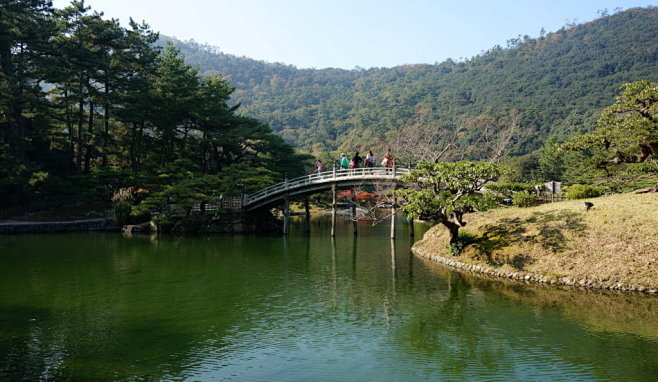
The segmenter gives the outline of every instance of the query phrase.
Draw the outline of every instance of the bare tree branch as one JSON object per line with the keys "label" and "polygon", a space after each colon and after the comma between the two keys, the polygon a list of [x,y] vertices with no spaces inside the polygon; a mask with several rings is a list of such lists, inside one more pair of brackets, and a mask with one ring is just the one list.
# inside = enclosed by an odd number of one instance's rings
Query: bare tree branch
{"label": "bare tree branch", "polygon": [[516,132],[520,125],[523,118],[523,114],[516,110],[511,110],[509,117],[509,123],[507,124],[507,128],[500,133],[494,152],[492,156],[489,160],[490,163],[497,163],[501,160],[512,141],[513,137],[515,136]]}

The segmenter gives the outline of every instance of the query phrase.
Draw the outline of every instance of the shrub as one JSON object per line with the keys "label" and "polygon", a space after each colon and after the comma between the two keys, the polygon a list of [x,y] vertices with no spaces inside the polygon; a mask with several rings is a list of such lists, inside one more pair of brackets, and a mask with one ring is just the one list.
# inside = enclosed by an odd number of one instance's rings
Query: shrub
{"label": "shrub", "polygon": [[139,224],[144,223],[150,221],[152,217],[150,211],[145,211],[144,209],[140,209],[133,206],[129,215],[128,223],[131,224]]}
{"label": "shrub", "polygon": [[567,188],[566,195],[567,199],[581,199],[601,196],[603,193],[603,188],[591,185],[575,184]]}
{"label": "shrub", "polygon": [[534,205],[537,201],[537,199],[538,199],[536,195],[525,192],[519,192],[513,195],[513,204],[519,207],[530,207]]}
{"label": "shrub", "polygon": [[153,222],[157,228],[157,232],[161,233],[165,233],[172,232],[174,227],[177,222],[184,218],[184,216],[157,216],[152,219],[152,223]]}
{"label": "shrub", "polygon": [[475,237],[469,233],[465,231],[461,230],[458,234],[458,241],[449,245],[449,251],[452,256],[459,256],[463,250],[466,246],[475,242]]}
{"label": "shrub", "polygon": [[121,188],[115,192],[112,198],[113,203],[112,207],[114,219],[117,225],[122,226],[129,223],[130,216],[132,208],[133,197],[131,189]]}
{"label": "shrub", "polygon": [[534,189],[534,184],[513,182],[506,183],[494,183],[486,186],[487,190],[491,191],[501,197],[506,197],[513,196],[513,194],[520,192],[530,192]]}
{"label": "shrub", "polygon": [[129,222],[130,214],[132,207],[129,203],[124,202],[120,201],[114,203],[112,208],[114,220],[117,225],[122,226]]}

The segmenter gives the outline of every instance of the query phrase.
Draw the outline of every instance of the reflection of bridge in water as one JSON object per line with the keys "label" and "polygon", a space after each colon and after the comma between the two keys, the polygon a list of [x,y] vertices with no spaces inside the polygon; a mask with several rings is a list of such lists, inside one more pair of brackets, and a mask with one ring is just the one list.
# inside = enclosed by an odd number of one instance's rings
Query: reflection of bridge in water
{"label": "reflection of bridge in water", "polygon": [[[255,193],[244,196],[242,205],[246,212],[264,208],[271,208],[283,204],[284,222],[283,232],[287,234],[289,217],[289,203],[291,199],[304,199],[307,231],[310,229],[310,215],[308,197],[314,194],[328,191],[332,191],[332,226],[331,235],[335,236],[336,214],[337,209],[336,196],[338,189],[353,189],[357,187],[373,185],[394,186],[398,183],[400,176],[409,174],[409,169],[403,168],[389,167],[372,167],[349,169],[333,170],[309,175],[285,181],[263,189]],[[391,225],[391,237],[394,238],[395,221],[392,213]],[[354,223],[354,234],[357,230],[355,215],[355,208],[353,204],[352,212]]]}

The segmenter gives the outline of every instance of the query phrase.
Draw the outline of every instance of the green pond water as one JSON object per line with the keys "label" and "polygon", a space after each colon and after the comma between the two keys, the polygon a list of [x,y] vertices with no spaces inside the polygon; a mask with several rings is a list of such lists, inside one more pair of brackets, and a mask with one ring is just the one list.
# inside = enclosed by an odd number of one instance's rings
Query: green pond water
{"label": "green pond water", "polygon": [[658,381],[658,297],[572,290],[503,282],[455,272],[411,255],[406,225],[398,224],[398,241],[389,241],[389,226],[359,223],[359,235],[355,238],[348,223],[340,222],[335,240],[330,239],[327,219],[316,220],[308,236],[298,223],[287,238],[271,236],[126,237],[116,234],[29,235],[0,237],[0,381],[400,381],[550,381]]}

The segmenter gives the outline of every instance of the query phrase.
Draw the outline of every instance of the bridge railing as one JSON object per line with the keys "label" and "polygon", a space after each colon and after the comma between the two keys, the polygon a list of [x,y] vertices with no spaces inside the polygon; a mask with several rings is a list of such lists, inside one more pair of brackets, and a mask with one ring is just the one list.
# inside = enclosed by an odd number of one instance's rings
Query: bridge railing
{"label": "bridge railing", "polygon": [[245,196],[245,205],[288,190],[292,190],[312,184],[315,184],[354,179],[382,179],[389,178],[394,179],[402,175],[408,174],[410,170],[406,168],[367,167],[362,168],[333,170],[311,174],[285,181],[265,188],[253,194]]}

